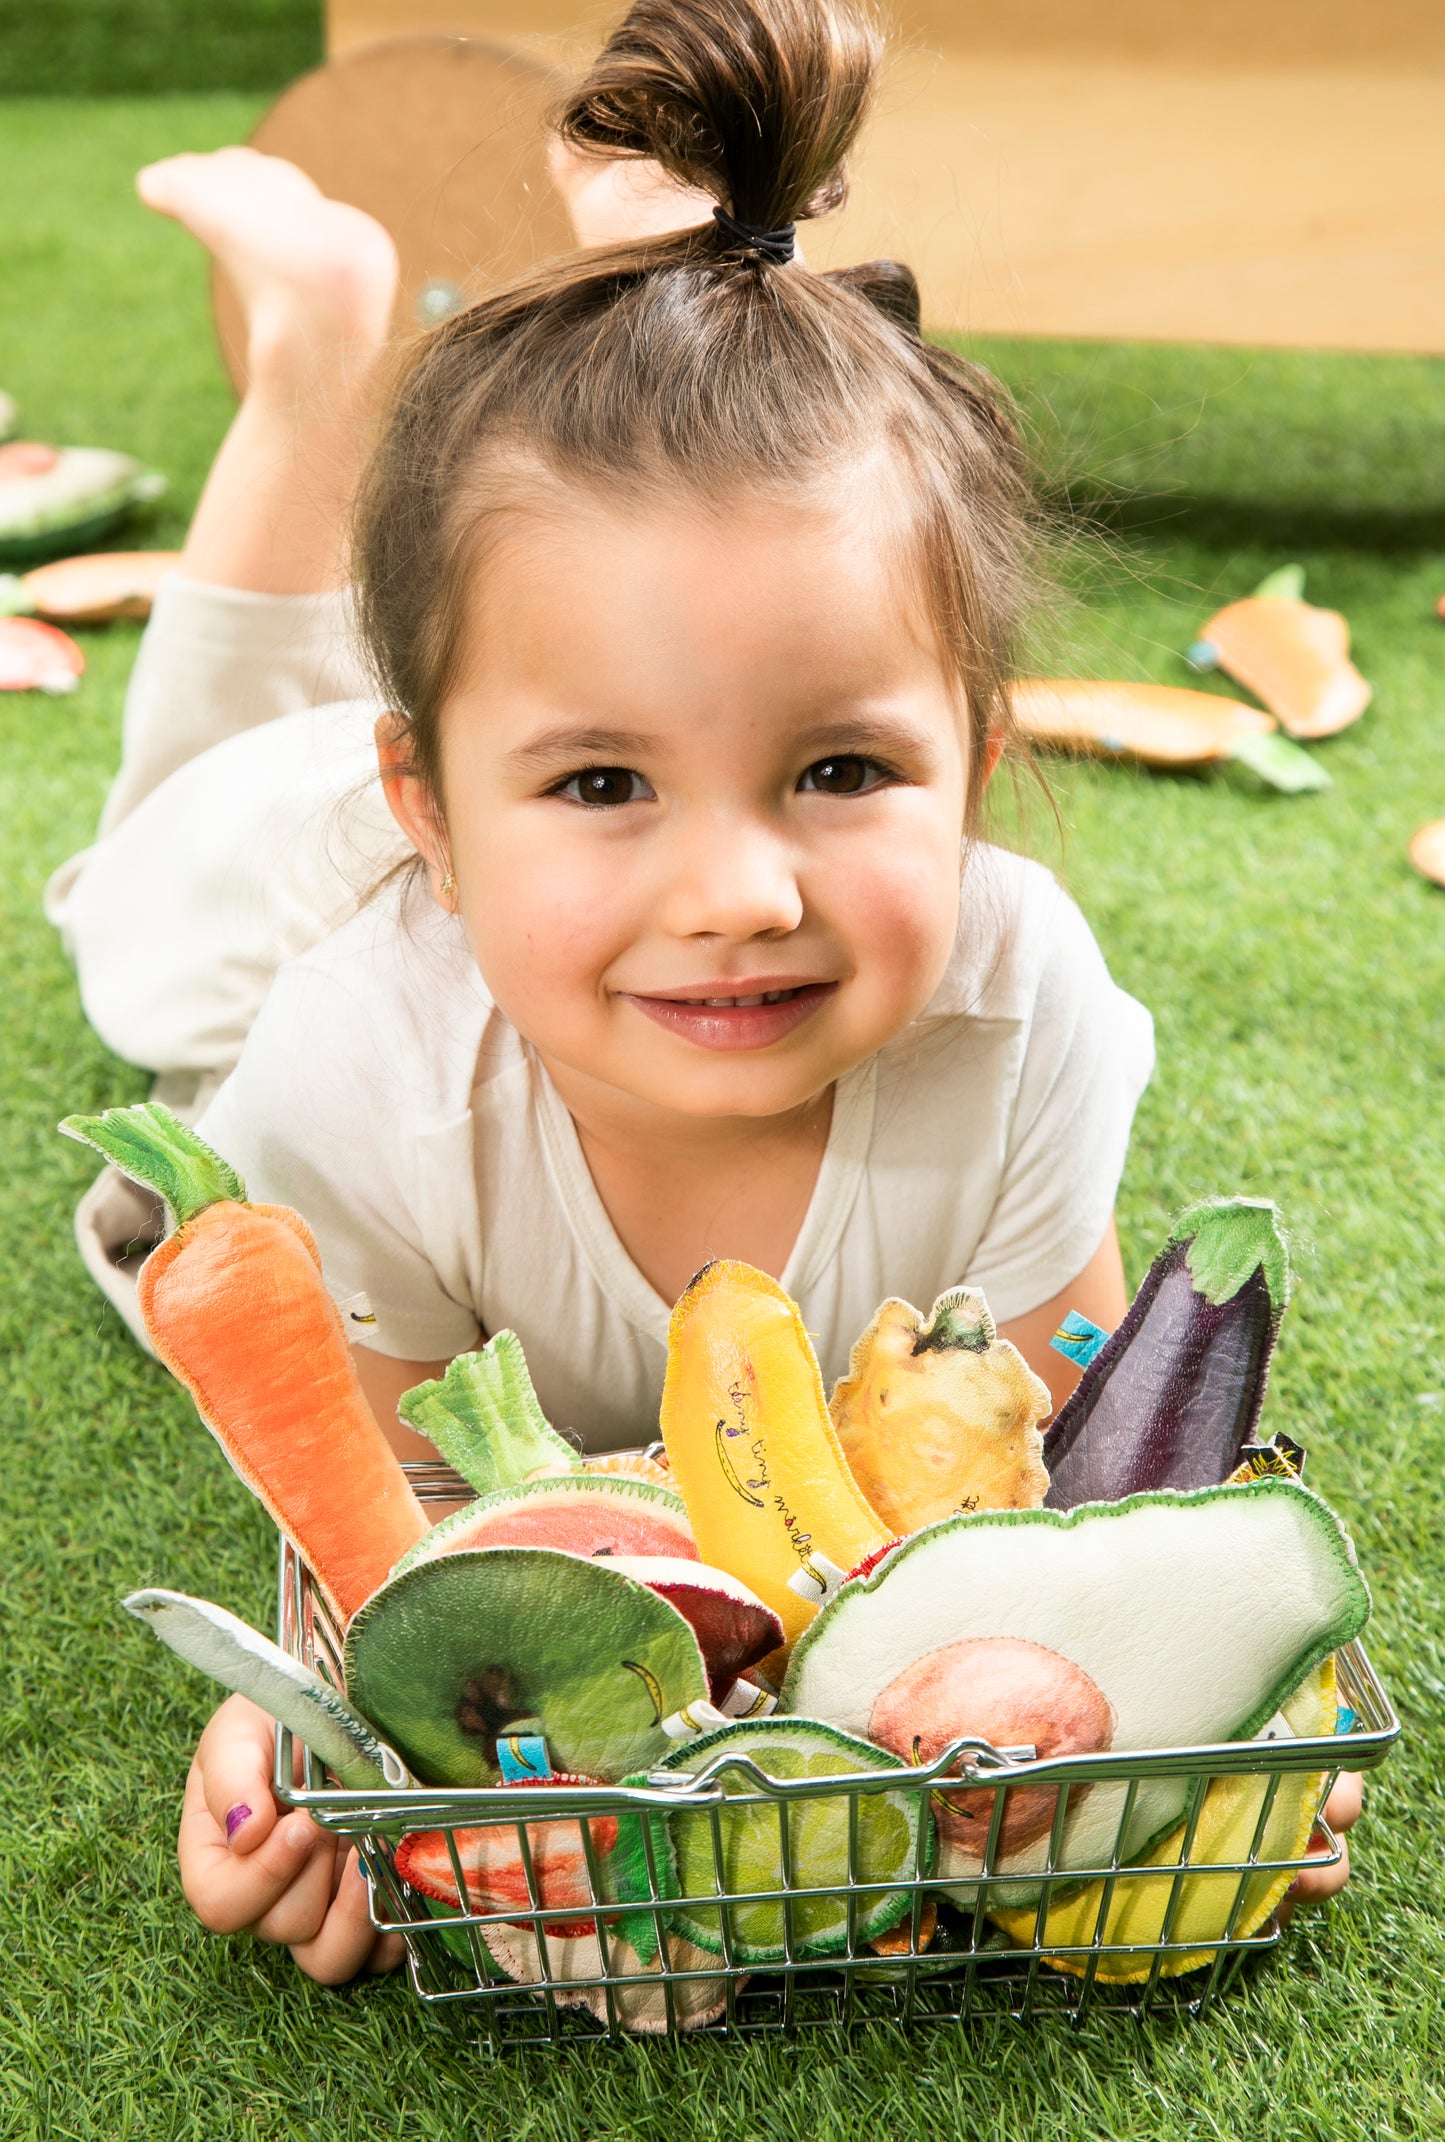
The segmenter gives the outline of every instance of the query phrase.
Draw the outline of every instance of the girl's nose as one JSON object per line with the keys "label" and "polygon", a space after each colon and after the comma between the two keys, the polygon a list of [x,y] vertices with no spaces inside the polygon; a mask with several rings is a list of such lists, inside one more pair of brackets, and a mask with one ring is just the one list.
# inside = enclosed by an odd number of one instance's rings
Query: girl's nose
{"label": "girl's nose", "polygon": [[795,930],[802,920],[804,907],[792,845],[759,821],[728,815],[680,826],[672,856],[672,873],[664,901],[664,926],[675,936],[714,936],[739,942],[767,934],[783,934]]}

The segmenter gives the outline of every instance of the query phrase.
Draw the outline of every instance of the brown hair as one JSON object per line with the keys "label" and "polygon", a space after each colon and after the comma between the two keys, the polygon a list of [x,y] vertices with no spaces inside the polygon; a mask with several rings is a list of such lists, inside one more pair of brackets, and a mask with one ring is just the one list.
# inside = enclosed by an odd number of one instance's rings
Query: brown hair
{"label": "brown hair", "polygon": [[[415,770],[438,792],[438,713],[456,679],[485,531],[543,472],[618,499],[682,487],[708,499],[819,483],[875,447],[897,462],[911,518],[918,586],[966,706],[975,775],[968,812],[975,823],[983,744],[1011,731],[1006,693],[1023,601],[1030,492],[1012,411],[989,375],[921,339],[914,278],[892,262],[818,275],[713,218],[700,227],[561,259],[445,322],[418,347],[362,491],[355,558],[363,627],[385,699],[402,717]],[[846,192],[846,159],[868,108],[882,49],[870,19],[853,0],[637,0],[557,116],[562,140],[583,152],[654,159],[679,183],[708,193],[735,224],[772,233],[838,205]]]}

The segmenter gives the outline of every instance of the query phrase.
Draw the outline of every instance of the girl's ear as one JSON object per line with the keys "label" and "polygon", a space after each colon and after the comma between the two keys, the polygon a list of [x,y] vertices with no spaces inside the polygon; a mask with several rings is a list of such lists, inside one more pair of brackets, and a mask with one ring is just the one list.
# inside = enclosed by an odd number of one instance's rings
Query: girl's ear
{"label": "girl's ear", "polygon": [[378,718],[374,732],[383,794],[394,819],[426,865],[434,897],[447,912],[455,912],[455,881],[452,875],[445,829],[432,794],[412,769],[405,724],[401,716],[389,711]]}

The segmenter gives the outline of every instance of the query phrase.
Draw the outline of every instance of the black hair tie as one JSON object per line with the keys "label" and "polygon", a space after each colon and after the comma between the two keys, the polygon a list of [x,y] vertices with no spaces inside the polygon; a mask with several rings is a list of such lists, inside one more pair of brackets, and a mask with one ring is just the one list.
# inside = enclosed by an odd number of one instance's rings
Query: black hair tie
{"label": "black hair tie", "polygon": [[795,251],[795,225],[791,223],[778,230],[766,230],[738,221],[719,206],[715,206],[712,214],[725,233],[744,249],[776,264],[783,264],[793,259]]}

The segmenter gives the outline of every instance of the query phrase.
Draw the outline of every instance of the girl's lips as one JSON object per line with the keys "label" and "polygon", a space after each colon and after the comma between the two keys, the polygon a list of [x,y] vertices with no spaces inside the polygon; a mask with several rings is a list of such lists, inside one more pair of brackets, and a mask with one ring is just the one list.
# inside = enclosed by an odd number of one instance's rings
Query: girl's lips
{"label": "girl's lips", "polygon": [[627,994],[625,999],[660,1026],[703,1048],[721,1051],[763,1049],[798,1028],[837,992],[836,982],[808,984],[773,993],[777,1001],[700,1001]]}

